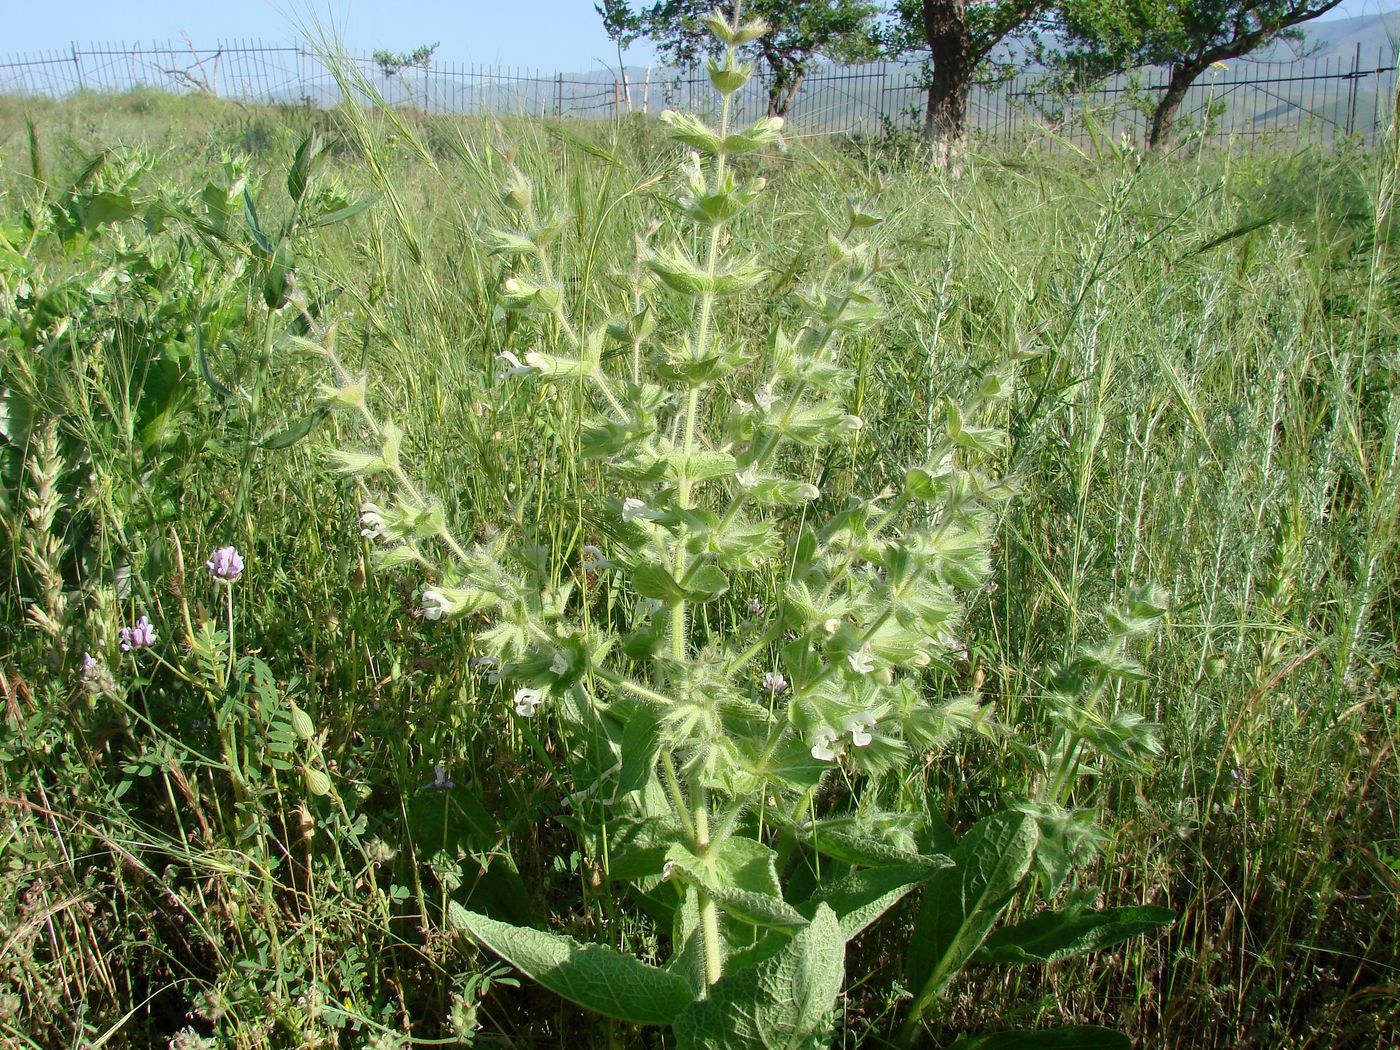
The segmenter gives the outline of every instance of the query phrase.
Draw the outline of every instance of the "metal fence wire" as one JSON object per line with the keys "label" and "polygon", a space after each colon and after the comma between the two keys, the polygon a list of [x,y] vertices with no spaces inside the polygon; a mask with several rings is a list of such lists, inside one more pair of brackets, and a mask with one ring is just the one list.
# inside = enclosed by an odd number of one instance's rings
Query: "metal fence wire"
{"label": "metal fence wire", "polygon": [[[83,91],[122,92],[137,89],[203,94],[242,102],[327,107],[341,102],[341,88],[325,57],[309,47],[269,45],[259,40],[231,40],[207,49],[190,44],[71,44],[64,49],[6,56],[0,63],[0,94],[60,97]],[[1181,103],[1177,126],[1216,141],[1273,136],[1326,144],[1344,141],[1378,142],[1392,110],[1396,87],[1395,49],[1380,44],[1372,52],[1358,44],[1352,54],[1284,62],[1237,61],[1203,74]],[[716,98],[703,71],[661,68],[573,75],[520,68],[439,62],[390,71],[365,54],[344,54],[340,60],[353,66],[390,104],[436,114],[529,115],[562,118],[608,118],[675,107],[705,112]],[[1077,144],[1103,136],[1141,138],[1171,70],[1149,66],[1108,80],[1076,94],[1050,91],[1042,74],[1030,72],[974,86],[967,119],[974,134],[990,142],[1006,142],[1047,131]],[[889,61],[849,66],[818,65],[805,77],[787,112],[789,134],[871,134],[921,125],[925,99],[922,63]],[[738,119],[753,119],[766,113],[769,103],[758,76],[738,96]]]}

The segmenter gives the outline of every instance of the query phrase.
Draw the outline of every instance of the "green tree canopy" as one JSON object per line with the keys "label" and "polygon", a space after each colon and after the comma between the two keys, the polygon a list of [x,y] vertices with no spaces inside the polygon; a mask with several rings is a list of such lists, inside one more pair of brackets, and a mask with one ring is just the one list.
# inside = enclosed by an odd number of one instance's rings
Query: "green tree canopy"
{"label": "green tree canopy", "polygon": [[[863,61],[880,55],[879,6],[869,0],[748,0],[743,11],[745,19],[761,19],[769,25],[769,32],[746,46],[761,62],[758,72],[767,88],[770,115],[785,115],[813,63],[822,57],[839,62]],[[664,61],[687,67],[717,53],[717,43],[700,20],[715,6],[713,0],[663,0],[633,7],[628,0],[604,0],[597,7],[612,40],[627,43],[641,35],[653,41]]]}
{"label": "green tree canopy", "polygon": [[1063,49],[1058,61],[1062,70],[1078,77],[1094,79],[1142,65],[1167,65],[1172,74],[1153,111],[1147,142],[1153,149],[1165,143],[1177,110],[1193,82],[1214,63],[1235,59],[1277,39],[1302,39],[1300,25],[1335,8],[1342,0],[1069,0],[1058,5]]}

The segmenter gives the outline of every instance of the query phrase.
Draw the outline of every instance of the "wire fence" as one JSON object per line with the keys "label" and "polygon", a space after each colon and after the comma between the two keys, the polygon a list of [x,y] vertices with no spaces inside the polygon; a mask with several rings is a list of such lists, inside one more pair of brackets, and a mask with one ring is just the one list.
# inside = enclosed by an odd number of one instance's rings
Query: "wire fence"
{"label": "wire fence", "polygon": [[[268,45],[256,40],[232,40],[205,49],[191,44],[72,44],[61,50],[6,56],[0,63],[0,94],[64,97],[79,91],[119,92],[141,89],[202,94],[249,103],[329,107],[343,100],[340,85],[323,56],[309,47]],[[1286,62],[1235,61],[1223,69],[1212,68],[1189,90],[1179,109],[1178,124],[1209,140],[1278,137],[1329,144],[1346,140],[1376,143],[1386,126],[1396,91],[1396,52],[1384,45],[1365,50],[1358,44],[1352,54]],[[716,98],[704,72],[659,68],[573,75],[520,68],[433,61],[395,70],[362,53],[342,56],[390,104],[436,114],[528,115],[561,118],[608,118],[678,106],[704,113]],[[1103,135],[1142,137],[1171,72],[1151,66],[1100,83],[1077,94],[1051,90],[1043,74],[1029,72],[973,86],[967,120],[974,134],[992,142],[1007,142],[1049,132],[1079,144]],[[786,111],[790,134],[877,134],[921,125],[924,113],[926,68],[918,62],[880,62],[853,66],[818,66],[805,77]],[[739,120],[766,114],[770,102],[758,76],[737,96]]]}

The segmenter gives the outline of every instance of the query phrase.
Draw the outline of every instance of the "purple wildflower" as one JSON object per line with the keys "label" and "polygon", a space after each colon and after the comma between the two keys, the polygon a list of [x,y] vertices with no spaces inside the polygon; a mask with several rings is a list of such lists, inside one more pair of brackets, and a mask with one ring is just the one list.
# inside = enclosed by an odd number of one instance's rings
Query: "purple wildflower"
{"label": "purple wildflower", "polygon": [[230,584],[239,579],[244,569],[244,560],[233,545],[216,549],[205,564],[212,578],[216,581]]}
{"label": "purple wildflower", "polygon": [[147,616],[143,615],[138,620],[134,626],[122,628],[119,633],[120,639],[120,647],[123,652],[129,652],[154,645],[157,639],[156,633]]}

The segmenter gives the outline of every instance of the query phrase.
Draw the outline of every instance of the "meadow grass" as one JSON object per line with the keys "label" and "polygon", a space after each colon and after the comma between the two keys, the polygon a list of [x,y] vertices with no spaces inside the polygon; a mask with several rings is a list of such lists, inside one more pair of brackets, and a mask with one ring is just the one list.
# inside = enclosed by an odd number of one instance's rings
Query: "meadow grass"
{"label": "meadow grass", "polygon": [[[501,214],[502,146],[566,218],[555,257],[575,308],[599,320],[622,312],[634,245],[670,163],[667,141],[646,121],[589,125],[328,114],[139,95],[50,102],[0,99],[4,419],[0,775],[0,1034],[16,1047],[101,1045],[358,1046],[471,1036],[484,1045],[647,1045],[635,1032],[590,1021],[444,933],[447,901],[644,952],[662,936],[645,915],[616,896],[581,830],[598,812],[560,807],[574,780],[550,733],[509,719],[507,700],[471,667],[473,629],[425,624],[407,583],[373,571],[355,520],[360,493],[324,469],[323,451],[353,438],[332,417],[286,448],[260,447],[311,413],[318,366],[280,340],[296,318],[268,311],[237,252],[200,238],[189,223],[149,221],[151,201],[187,203],[238,159],[267,228],[289,211],[281,183],[303,134],[320,127],[334,143],[323,178],[371,208],[299,240],[298,282],[324,294],[343,359],[370,376],[370,401],[402,424],[414,473],[464,535],[513,522],[565,566],[607,526],[584,511],[599,474],[578,457],[579,406],[557,390],[498,380],[498,352],[534,348],[501,301],[500,270],[480,235]],[[897,791],[962,827],[1029,785],[1028,753],[1045,740],[1045,670],[1084,639],[1101,604],[1146,579],[1169,588],[1173,614],[1126,695],[1161,724],[1166,754],[1140,776],[1109,770],[1074,801],[1104,814],[1109,841],[1071,889],[1087,901],[1165,903],[1180,915],[1168,934],[1048,971],[972,969],[941,1020],[947,1032],[1060,1019],[1110,1023],[1157,1047],[1386,1047],[1400,1039],[1400,833],[1397,827],[1397,531],[1400,527],[1400,300],[1392,207],[1400,171],[1394,144],[1379,152],[1227,148],[1146,160],[1112,147],[1090,156],[1044,142],[970,160],[952,181],[886,144],[800,139],[759,163],[774,200],[733,232],[762,251],[772,284],[725,314],[728,331],[769,330],[782,291],[811,268],[849,193],[879,190],[883,241],[903,262],[887,285],[888,319],[852,344],[861,437],[806,464],[830,505],[897,480],[932,447],[942,402],[1021,349],[1031,353],[1008,411],[1005,468],[1019,490],[996,535],[993,580],[972,603],[966,659],[930,679],[934,690],[979,689],[1006,730],[933,757]],[[200,684],[217,679],[222,643],[180,625],[225,624],[224,594],[199,569],[208,551],[232,542],[250,567],[230,594],[239,650],[262,660],[257,698],[237,715],[252,782],[233,790]],[[882,1045],[893,1030],[904,915],[852,952],[838,1045]],[[147,217],[56,237],[23,220],[71,204],[73,179],[101,149],[114,152],[89,188],[127,192]],[[168,638],[170,665],[115,659],[116,629],[144,611]],[[105,647],[120,682],[105,692],[80,682],[81,652]],[[316,742],[282,749],[288,698],[313,718]],[[711,613],[741,624],[748,593]],[[139,256],[144,277],[116,279]],[[455,786],[432,788],[438,763]]]}

